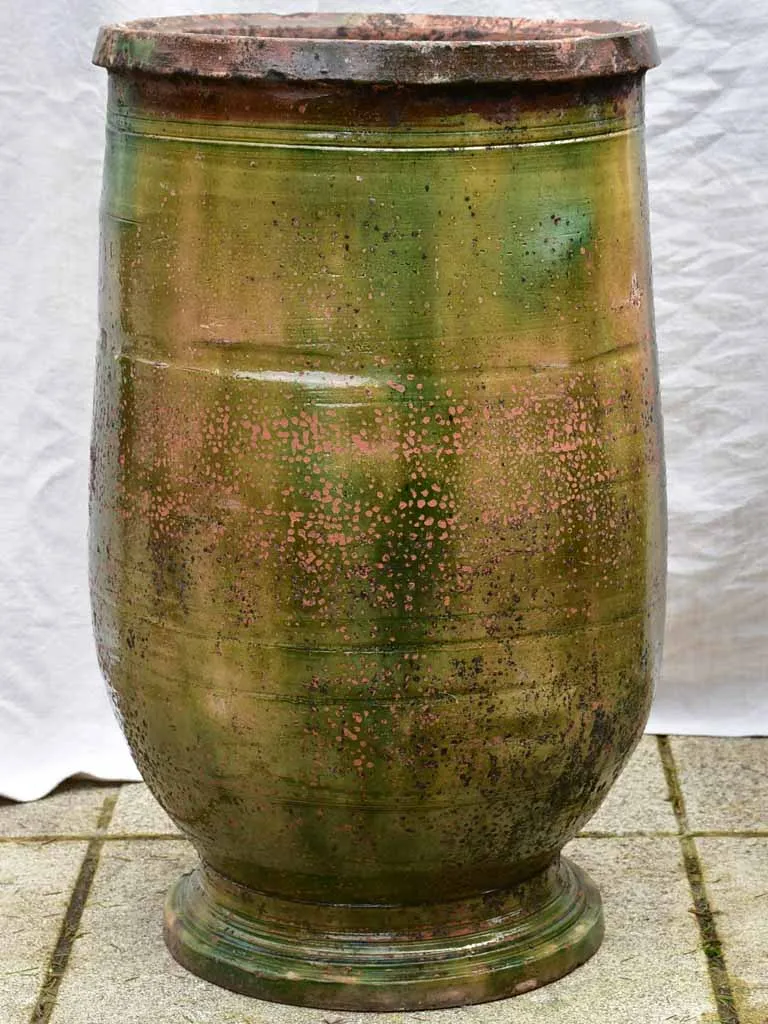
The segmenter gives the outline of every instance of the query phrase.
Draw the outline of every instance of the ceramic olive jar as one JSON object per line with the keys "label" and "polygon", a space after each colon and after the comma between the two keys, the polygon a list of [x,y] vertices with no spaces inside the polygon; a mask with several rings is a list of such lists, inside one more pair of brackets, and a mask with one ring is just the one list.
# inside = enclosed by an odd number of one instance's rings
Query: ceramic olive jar
{"label": "ceramic olive jar", "polygon": [[595,811],[643,731],[660,654],[665,562],[665,518],[643,147],[642,76],[657,60],[651,30],[639,25],[386,15],[221,16],[140,21],[101,30],[94,61],[110,71],[91,495],[91,580],[99,658],[135,757],[151,790],[199,851],[202,865],[175,885],[166,907],[166,941],[179,962],[211,981],[258,997],[321,1007],[389,1010],[457,1005],[520,993],[557,978],[586,960],[600,944],[603,923],[595,885],[559,851]]}

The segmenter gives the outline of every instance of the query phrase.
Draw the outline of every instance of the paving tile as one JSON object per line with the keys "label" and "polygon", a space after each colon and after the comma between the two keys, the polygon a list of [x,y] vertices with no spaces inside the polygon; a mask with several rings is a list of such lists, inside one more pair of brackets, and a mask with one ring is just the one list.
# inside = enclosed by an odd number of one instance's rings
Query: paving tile
{"label": "paving tile", "polygon": [[5,1024],[27,1024],[38,997],[59,933],[64,914],[87,847],[86,842],[39,843],[23,842],[0,844],[0,1002],[0,1020]]}
{"label": "paving tile", "polygon": [[592,1024],[609,1021],[613,1024],[700,1024],[701,1019],[716,1019],[695,920],[689,912],[690,897],[676,839],[642,837],[629,839],[583,839],[571,844],[570,851],[604,889],[609,934],[594,960],[560,982],[516,999],[476,1007],[419,1013],[360,1014],[280,1006],[238,996],[199,980],[177,965],[165,950],[161,933],[161,907],[167,888],[179,872],[195,862],[192,848],[184,841],[111,841],[105,846],[51,1024],[184,1024],[417,1024]]}
{"label": "paving tile", "polygon": [[690,829],[697,831],[717,831],[768,830],[768,738],[735,739],[731,738],[673,737],[670,741],[685,801]]}
{"label": "paving tile", "polygon": [[108,834],[121,834],[128,835],[139,834],[178,835],[179,831],[160,805],[155,799],[146,785],[142,783],[123,785],[108,830]]}
{"label": "paving tile", "polygon": [[677,832],[677,824],[669,796],[656,738],[652,736],[644,736],[597,813],[583,828],[588,832],[605,832],[616,834],[631,832]]}
{"label": "paving tile", "polygon": [[19,837],[59,835],[87,835],[96,829],[99,817],[105,798],[115,792],[118,787],[76,780],[70,780],[60,786],[49,795],[39,800],[27,803],[17,803],[0,797],[0,837]]}
{"label": "paving tile", "polygon": [[768,838],[719,838],[705,837],[694,840],[699,853],[705,885],[714,914],[717,930],[724,947],[725,961],[732,984],[741,1024],[766,1024],[768,1020]]}

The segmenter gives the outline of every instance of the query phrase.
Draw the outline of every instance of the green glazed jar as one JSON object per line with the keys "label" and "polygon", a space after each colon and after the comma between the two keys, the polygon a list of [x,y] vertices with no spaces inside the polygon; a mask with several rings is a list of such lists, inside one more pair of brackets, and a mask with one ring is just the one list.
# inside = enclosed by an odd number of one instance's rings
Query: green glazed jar
{"label": "green glazed jar", "polygon": [[598,807],[644,729],[660,655],[665,565],[663,460],[655,358],[642,119],[643,75],[657,61],[652,32],[644,26],[416,16],[221,16],[140,21],[101,30],[94,60],[111,71],[102,220],[101,329],[95,396],[90,532],[93,609],[100,660],[135,757],[151,790],[199,851],[202,866],[174,886],[166,908],[166,941],[177,960],[210,981],[259,997],[320,1007],[389,1010],[447,1006],[511,996],[558,978],[591,956],[602,939],[601,901],[591,881],[559,851]]}

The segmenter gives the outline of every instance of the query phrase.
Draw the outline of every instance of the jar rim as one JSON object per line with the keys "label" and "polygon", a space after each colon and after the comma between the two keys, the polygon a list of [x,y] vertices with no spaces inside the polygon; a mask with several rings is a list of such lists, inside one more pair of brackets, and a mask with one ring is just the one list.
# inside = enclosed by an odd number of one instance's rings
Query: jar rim
{"label": "jar rim", "polygon": [[324,81],[414,85],[572,80],[643,72],[660,63],[653,30],[646,24],[599,20],[539,20],[445,15],[311,13],[303,14],[215,14],[143,19],[101,27],[92,62],[113,72],[135,72],[214,79],[285,81]]}

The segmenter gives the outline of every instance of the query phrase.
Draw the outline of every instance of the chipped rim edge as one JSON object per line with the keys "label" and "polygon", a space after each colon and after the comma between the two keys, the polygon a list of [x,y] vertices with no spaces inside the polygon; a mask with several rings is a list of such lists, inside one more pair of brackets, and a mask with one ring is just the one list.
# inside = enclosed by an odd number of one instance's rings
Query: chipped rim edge
{"label": "chipped rim edge", "polygon": [[[92,62],[115,73],[138,72],[155,75],[212,79],[422,85],[461,83],[485,84],[533,81],[561,81],[645,72],[660,62],[653,29],[645,24],[576,20],[567,21],[460,17],[326,14],[322,15],[208,15],[142,20],[104,26],[99,30]],[[428,39],[392,37],[413,25],[414,35],[437,26],[456,33],[521,33],[519,38]],[[380,38],[349,38],[349,30],[376,33]],[[299,34],[307,28],[326,35]],[[238,35],[238,25],[251,31]],[[539,26],[543,37],[534,36]]]}

